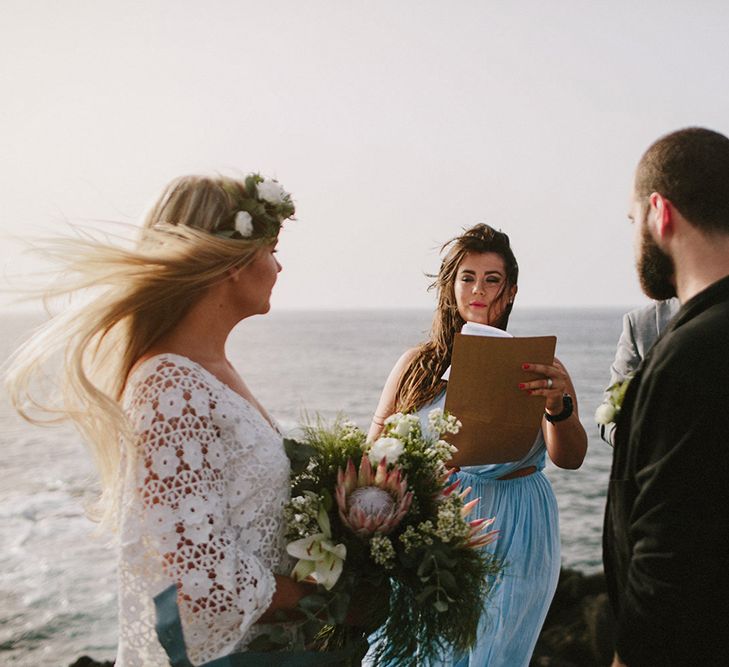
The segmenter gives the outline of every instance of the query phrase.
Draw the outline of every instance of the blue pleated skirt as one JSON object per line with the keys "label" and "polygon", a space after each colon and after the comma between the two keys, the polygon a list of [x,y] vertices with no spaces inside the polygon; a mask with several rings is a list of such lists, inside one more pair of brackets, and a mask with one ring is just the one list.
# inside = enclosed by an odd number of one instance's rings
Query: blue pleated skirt
{"label": "blue pleated skirt", "polygon": [[492,528],[499,530],[497,540],[484,548],[498,557],[504,564],[503,572],[492,582],[493,588],[480,622],[478,642],[467,655],[454,656],[442,664],[455,667],[527,667],[556,588],[560,569],[560,547],[557,503],[550,483],[541,470],[531,475],[507,480],[499,480],[480,476],[476,467],[456,474],[464,487],[472,487],[471,497],[480,497],[480,502],[469,518],[496,518]]}

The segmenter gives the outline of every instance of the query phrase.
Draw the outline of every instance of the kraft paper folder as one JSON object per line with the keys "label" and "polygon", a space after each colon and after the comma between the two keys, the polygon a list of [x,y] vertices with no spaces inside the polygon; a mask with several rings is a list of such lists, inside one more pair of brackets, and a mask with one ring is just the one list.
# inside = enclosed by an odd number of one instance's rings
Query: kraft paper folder
{"label": "kraft paper folder", "polygon": [[456,334],[447,389],[445,409],[463,423],[459,433],[447,439],[458,448],[451,463],[458,466],[478,465],[516,461],[526,455],[533,445],[541,424],[545,401],[543,396],[531,396],[517,387],[522,382],[545,377],[522,369],[524,362],[553,364],[556,336],[505,338]]}

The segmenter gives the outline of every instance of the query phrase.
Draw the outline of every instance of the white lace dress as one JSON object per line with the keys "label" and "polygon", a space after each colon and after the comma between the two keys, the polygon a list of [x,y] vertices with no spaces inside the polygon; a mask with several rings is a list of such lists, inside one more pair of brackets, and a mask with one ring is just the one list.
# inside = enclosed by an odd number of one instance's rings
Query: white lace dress
{"label": "white lace dress", "polygon": [[197,664],[244,648],[265,626],[253,624],[270,604],[275,588],[274,574],[289,574],[291,563],[285,553],[282,510],[289,497],[289,466],[280,435],[254,406],[195,362],[179,355],[165,354],[149,358],[138,367],[128,380],[123,403],[135,431],[137,459],[128,466],[122,493],[119,576],[119,649],[116,667],[156,666],[170,664],[156,638],[153,597],[172,583],[176,583],[186,645],[191,662]]}

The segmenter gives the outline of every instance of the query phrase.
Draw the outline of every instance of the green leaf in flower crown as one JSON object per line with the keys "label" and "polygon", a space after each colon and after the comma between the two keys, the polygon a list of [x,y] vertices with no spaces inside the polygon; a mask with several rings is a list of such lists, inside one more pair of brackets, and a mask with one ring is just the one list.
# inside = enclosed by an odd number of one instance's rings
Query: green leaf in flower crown
{"label": "green leaf in flower crown", "polygon": [[251,203],[251,214],[254,218],[257,217],[266,220],[268,223],[268,218],[266,205],[263,202],[257,201]]}
{"label": "green leaf in flower crown", "polygon": [[246,177],[244,182],[247,195],[252,198],[255,198],[257,195],[257,184],[263,181],[263,178],[258,174],[251,174]]}

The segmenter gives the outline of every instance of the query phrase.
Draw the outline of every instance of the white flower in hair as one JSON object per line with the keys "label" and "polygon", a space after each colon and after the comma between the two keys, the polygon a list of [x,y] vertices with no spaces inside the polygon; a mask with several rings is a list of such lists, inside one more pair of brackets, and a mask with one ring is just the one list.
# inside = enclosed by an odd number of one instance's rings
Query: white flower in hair
{"label": "white flower in hair", "polygon": [[247,211],[237,211],[235,218],[235,229],[242,237],[246,238],[251,237],[254,231],[252,216]]}
{"label": "white flower in hair", "polygon": [[281,204],[285,201],[287,194],[283,188],[277,181],[270,179],[265,179],[256,185],[256,187],[258,198],[276,206]]}

